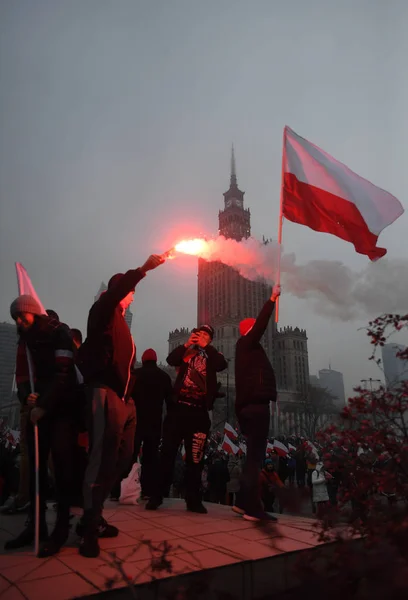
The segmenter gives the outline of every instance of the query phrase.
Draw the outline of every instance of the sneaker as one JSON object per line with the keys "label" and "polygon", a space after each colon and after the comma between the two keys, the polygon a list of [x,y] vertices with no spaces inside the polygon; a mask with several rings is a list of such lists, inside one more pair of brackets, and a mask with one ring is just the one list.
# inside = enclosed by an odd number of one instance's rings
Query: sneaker
{"label": "sneaker", "polygon": [[153,497],[149,499],[145,506],[145,509],[151,511],[157,510],[162,504],[164,499],[156,497],[158,498],[155,498]]}
{"label": "sneaker", "polygon": [[237,514],[242,516],[244,515],[246,511],[240,507],[236,505],[235,505],[233,506],[232,507],[232,511]]}
{"label": "sneaker", "polygon": [[[17,537],[8,541],[4,545],[4,549],[7,550],[19,549],[24,547],[33,545],[35,536],[35,530],[33,526],[30,522],[26,522],[26,527]],[[46,541],[48,538],[48,533],[46,525],[40,527],[40,541]]]}
{"label": "sneaker", "polygon": [[92,558],[97,558],[100,553],[100,549],[98,539],[98,535],[94,532],[90,533],[86,533],[81,540],[79,547],[79,552],[83,557]]}
{"label": "sneaker", "polygon": [[[97,530],[97,538],[110,538],[117,537],[119,533],[119,529],[111,524],[108,524],[106,520],[101,516],[100,521]],[[75,530],[78,536],[82,538],[85,536],[86,527],[83,518],[81,518],[77,525]]]}
{"label": "sneaker", "polygon": [[200,503],[190,505],[192,504],[187,504],[187,511],[196,513],[201,514],[208,514],[208,511],[204,505],[200,502]]}
{"label": "sneaker", "polygon": [[270,514],[262,511],[254,513],[245,513],[243,516],[244,519],[248,521],[254,522],[258,522],[262,521],[267,522],[277,522],[278,520],[277,518]]}

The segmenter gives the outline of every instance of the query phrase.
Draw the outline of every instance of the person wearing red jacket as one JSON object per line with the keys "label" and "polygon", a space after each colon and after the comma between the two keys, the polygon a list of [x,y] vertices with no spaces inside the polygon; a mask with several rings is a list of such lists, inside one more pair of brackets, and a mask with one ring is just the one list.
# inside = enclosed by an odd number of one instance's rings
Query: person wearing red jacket
{"label": "person wearing red jacket", "polygon": [[133,453],[136,419],[135,405],[130,395],[132,387],[131,375],[134,364],[136,351],[132,336],[124,317],[126,310],[133,301],[135,287],[145,276],[147,272],[156,268],[165,261],[161,256],[152,255],[141,268],[130,270],[123,274],[119,273],[110,278],[107,291],[99,297],[90,309],[87,326],[87,338],[78,351],[77,364],[83,376],[87,389],[87,401],[89,444],[88,464],[85,474],[83,495],[84,499],[84,514],[76,529],[81,538],[79,550],[83,557],[97,557],[100,552],[98,537],[117,537],[118,529],[105,521],[102,516],[103,505],[114,485],[119,474],[124,472],[130,463]]}
{"label": "person wearing red jacket", "polygon": [[274,512],[274,505],[276,494],[276,489],[280,488],[284,488],[284,485],[276,471],[273,463],[271,459],[265,460],[265,465],[260,474],[261,498],[266,512]]}

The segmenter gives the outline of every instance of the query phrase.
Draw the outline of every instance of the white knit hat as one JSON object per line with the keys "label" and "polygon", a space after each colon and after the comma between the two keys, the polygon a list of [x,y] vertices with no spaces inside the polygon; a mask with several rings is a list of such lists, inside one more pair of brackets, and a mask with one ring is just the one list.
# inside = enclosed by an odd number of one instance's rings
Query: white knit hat
{"label": "white knit hat", "polygon": [[18,297],[11,303],[10,310],[11,317],[14,319],[18,313],[26,312],[31,314],[40,315],[42,314],[42,310],[37,300],[31,296],[26,294]]}

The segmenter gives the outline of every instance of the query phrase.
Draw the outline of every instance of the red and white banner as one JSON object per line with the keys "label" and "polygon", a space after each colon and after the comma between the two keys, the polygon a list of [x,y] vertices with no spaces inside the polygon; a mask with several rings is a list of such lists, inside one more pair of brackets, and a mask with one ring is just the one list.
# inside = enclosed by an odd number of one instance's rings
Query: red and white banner
{"label": "red and white banner", "polygon": [[276,440],[274,440],[273,444],[273,448],[278,455],[281,456],[287,456],[289,452],[288,448],[282,443],[280,441]]}
{"label": "red and white banner", "polygon": [[26,270],[22,264],[17,262],[15,264],[17,276],[18,283],[19,295],[29,295],[35,299],[41,308],[42,314],[46,314],[46,311],[38,296],[30,279]]}
{"label": "red and white banner", "polygon": [[282,215],[290,221],[307,226],[316,231],[329,233],[353,244],[357,252],[366,255],[372,260],[376,260],[386,254],[386,249],[377,247],[377,241],[381,231],[394,222],[405,211],[397,198],[361,177],[318,147],[298,135],[287,126],[284,132],[282,199]]}
{"label": "red and white banner", "polygon": [[236,455],[239,451],[239,447],[226,435],[224,435],[224,439],[222,445],[222,450],[230,454],[232,454]]}
{"label": "red and white banner", "polygon": [[273,444],[268,441],[266,449],[266,453],[267,455],[272,453],[274,452],[274,448]]}
{"label": "red and white banner", "polygon": [[242,441],[239,445],[239,454],[242,456],[247,454],[247,447],[245,443],[243,442]]}
{"label": "red and white banner", "polygon": [[236,430],[227,422],[226,422],[224,426],[224,436],[226,436],[233,440],[233,441],[237,439],[238,438],[238,434]]}

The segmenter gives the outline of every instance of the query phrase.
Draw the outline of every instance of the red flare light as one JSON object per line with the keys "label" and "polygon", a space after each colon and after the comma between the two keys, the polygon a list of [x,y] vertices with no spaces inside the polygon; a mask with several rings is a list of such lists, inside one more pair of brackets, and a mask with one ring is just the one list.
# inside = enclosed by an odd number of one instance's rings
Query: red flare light
{"label": "red flare light", "polygon": [[174,247],[175,251],[181,253],[195,256],[199,256],[203,254],[207,247],[207,243],[204,239],[195,238],[197,239],[185,240],[181,241]]}

